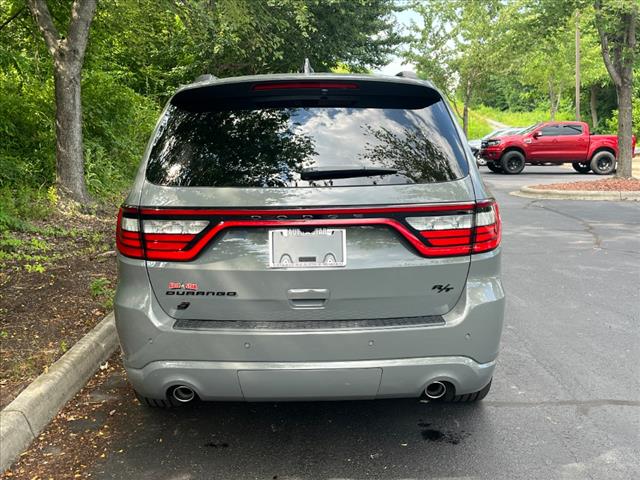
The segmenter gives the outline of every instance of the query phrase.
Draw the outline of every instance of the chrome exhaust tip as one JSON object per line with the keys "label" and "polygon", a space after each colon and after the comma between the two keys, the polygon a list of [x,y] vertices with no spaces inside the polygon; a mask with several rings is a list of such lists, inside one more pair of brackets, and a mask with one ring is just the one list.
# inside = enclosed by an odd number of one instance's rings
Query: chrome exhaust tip
{"label": "chrome exhaust tip", "polygon": [[181,403],[187,403],[192,401],[195,397],[195,393],[193,389],[189,387],[184,385],[180,385],[175,387],[172,391],[172,395],[175,400]]}
{"label": "chrome exhaust tip", "polygon": [[431,383],[425,388],[424,392],[427,398],[432,399],[438,399],[444,396],[447,388],[445,384],[439,381],[436,381]]}

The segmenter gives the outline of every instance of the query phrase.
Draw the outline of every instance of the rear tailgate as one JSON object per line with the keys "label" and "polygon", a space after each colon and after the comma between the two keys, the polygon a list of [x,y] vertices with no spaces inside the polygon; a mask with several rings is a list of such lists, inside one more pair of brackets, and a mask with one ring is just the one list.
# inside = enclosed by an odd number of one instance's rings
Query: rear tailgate
{"label": "rear tailgate", "polygon": [[[170,212],[178,211],[185,218],[207,219],[214,225],[232,224],[212,238],[195,258],[187,261],[147,261],[149,277],[160,304],[168,314],[177,318],[216,320],[291,320],[364,319],[440,315],[450,310],[455,304],[465,285],[470,259],[469,254],[443,257],[425,257],[403,233],[385,222],[390,219],[413,233],[403,220],[426,214],[428,219],[439,213],[452,214],[469,212],[468,208],[440,211],[441,202],[431,204],[428,200],[469,196],[471,191],[466,179],[442,185],[423,186],[363,187],[359,192],[360,200],[384,201],[386,196],[390,203],[376,210],[373,202],[367,207],[347,208],[342,205],[326,214],[314,207],[288,209],[283,216],[282,208],[261,210],[233,208],[221,215],[218,209],[211,212],[185,209],[144,209],[146,219],[174,218]],[[345,230],[345,266],[275,268],[270,265],[270,231],[297,228],[301,225]],[[391,201],[416,199],[419,188],[424,190],[420,204],[425,212],[403,212],[403,206]],[[323,191],[307,195],[307,201],[312,204],[315,197],[333,192]],[[206,193],[199,190],[186,192],[182,198]],[[269,226],[263,226],[262,222],[274,222]]]}
{"label": "rear tailgate", "polygon": [[[438,316],[452,309],[463,291],[469,269],[475,201],[462,144],[439,93],[423,84],[355,80],[347,82],[255,82],[185,90],[174,97],[166,119],[153,146],[140,201],[141,220],[149,277],[159,303],[168,314],[178,319],[239,322],[328,321]],[[346,165],[392,172],[384,175],[362,175],[355,178],[328,177],[319,181],[303,181],[303,169],[341,168]]]}

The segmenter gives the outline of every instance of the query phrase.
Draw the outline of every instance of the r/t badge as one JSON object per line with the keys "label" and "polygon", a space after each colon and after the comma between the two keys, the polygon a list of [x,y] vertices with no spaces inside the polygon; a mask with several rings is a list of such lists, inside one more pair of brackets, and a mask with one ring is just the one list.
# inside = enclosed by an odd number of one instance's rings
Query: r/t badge
{"label": "r/t badge", "polygon": [[434,285],[432,288],[432,290],[437,290],[437,294],[438,293],[448,292],[454,289],[454,287],[453,287],[449,284],[442,286],[444,285],[437,284],[439,285]]}

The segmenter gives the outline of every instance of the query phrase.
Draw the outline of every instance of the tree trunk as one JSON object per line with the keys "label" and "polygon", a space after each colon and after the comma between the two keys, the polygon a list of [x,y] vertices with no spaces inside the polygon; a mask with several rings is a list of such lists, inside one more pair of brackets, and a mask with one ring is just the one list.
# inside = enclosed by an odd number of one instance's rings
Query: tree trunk
{"label": "tree trunk", "polygon": [[555,95],[552,82],[550,80],[549,82],[549,91],[550,113],[550,121],[554,121],[555,120],[556,108]]}
{"label": "tree trunk", "polygon": [[471,99],[472,83],[469,78],[466,83],[465,94],[464,98],[463,111],[463,130],[466,136],[468,135],[469,119],[469,104]]}
{"label": "tree trunk", "polygon": [[56,183],[61,194],[83,204],[90,200],[87,190],[84,175],[81,92],[81,72],[89,35],[89,29],[96,11],[97,0],[74,0],[71,7],[71,18],[66,35],[61,35],[53,22],[53,18],[48,8],[46,0],[28,0],[28,6],[44,39],[53,60],[56,106]]}
{"label": "tree trunk", "polygon": [[[602,11],[602,0],[594,0],[595,15],[595,23],[600,37],[601,49],[605,65],[616,88],[618,103],[618,151],[616,177],[630,178],[632,174],[632,109],[633,73],[634,58],[636,54],[636,21],[638,17],[640,8],[636,1],[618,5],[621,9],[616,12],[615,17]],[[618,31],[609,31],[604,28],[610,25],[614,19],[620,22],[611,29],[617,27]],[[605,21],[605,15],[610,15]]]}
{"label": "tree trunk", "polygon": [[619,110],[618,117],[618,154],[616,176],[622,178],[632,178],[632,159],[633,155],[632,148],[632,84],[624,82],[617,90]]}
{"label": "tree trunk", "polygon": [[581,88],[581,83],[580,44],[579,14],[579,11],[576,11],[575,26],[575,116],[577,121],[581,121],[581,109],[580,102]]}
{"label": "tree trunk", "polygon": [[79,69],[66,65],[71,62],[56,62],[54,68],[56,109],[56,163],[57,167],[56,178],[58,188],[62,194],[82,203],[88,202],[89,198],[84,177],[83,138],[82,131],[81,82]]}
{"label": "tree trunk", "polygon": [[468,134],[469,114],[469,110],[468,105],[465,101],[463,108],[463,130],[466,136]]}
{"label": "tree trunk", "polygon": [[592,121],[592,129],[596,129],[599,122],[597,110],[597,86],[592,84],[590,92],[590,106]]}

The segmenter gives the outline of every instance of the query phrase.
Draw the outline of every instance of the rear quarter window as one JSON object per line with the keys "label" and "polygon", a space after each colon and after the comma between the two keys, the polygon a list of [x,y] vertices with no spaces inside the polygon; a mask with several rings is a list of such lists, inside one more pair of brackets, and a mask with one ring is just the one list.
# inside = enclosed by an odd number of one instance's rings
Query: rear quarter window
{"label": "rear quarter window", "polygon": [[[195,111],[173,105],[168,108],[153,144],[147,166],[146,177],[151,183],[167,186],[230,187],[289,187],[293,188],[368,185],[390,185],[443,182],[459,179],[468,173],[463,147],[446,107],[441,100],[422,108],[386,108],[327,106],[297,106],[288,102],[286,106],[271,105],[267,108],[230,108],[208,111]],[[392,169],[396,172],[390,174],[314,180],[301,180],[303,169],[330,169],[335,167]]]}

